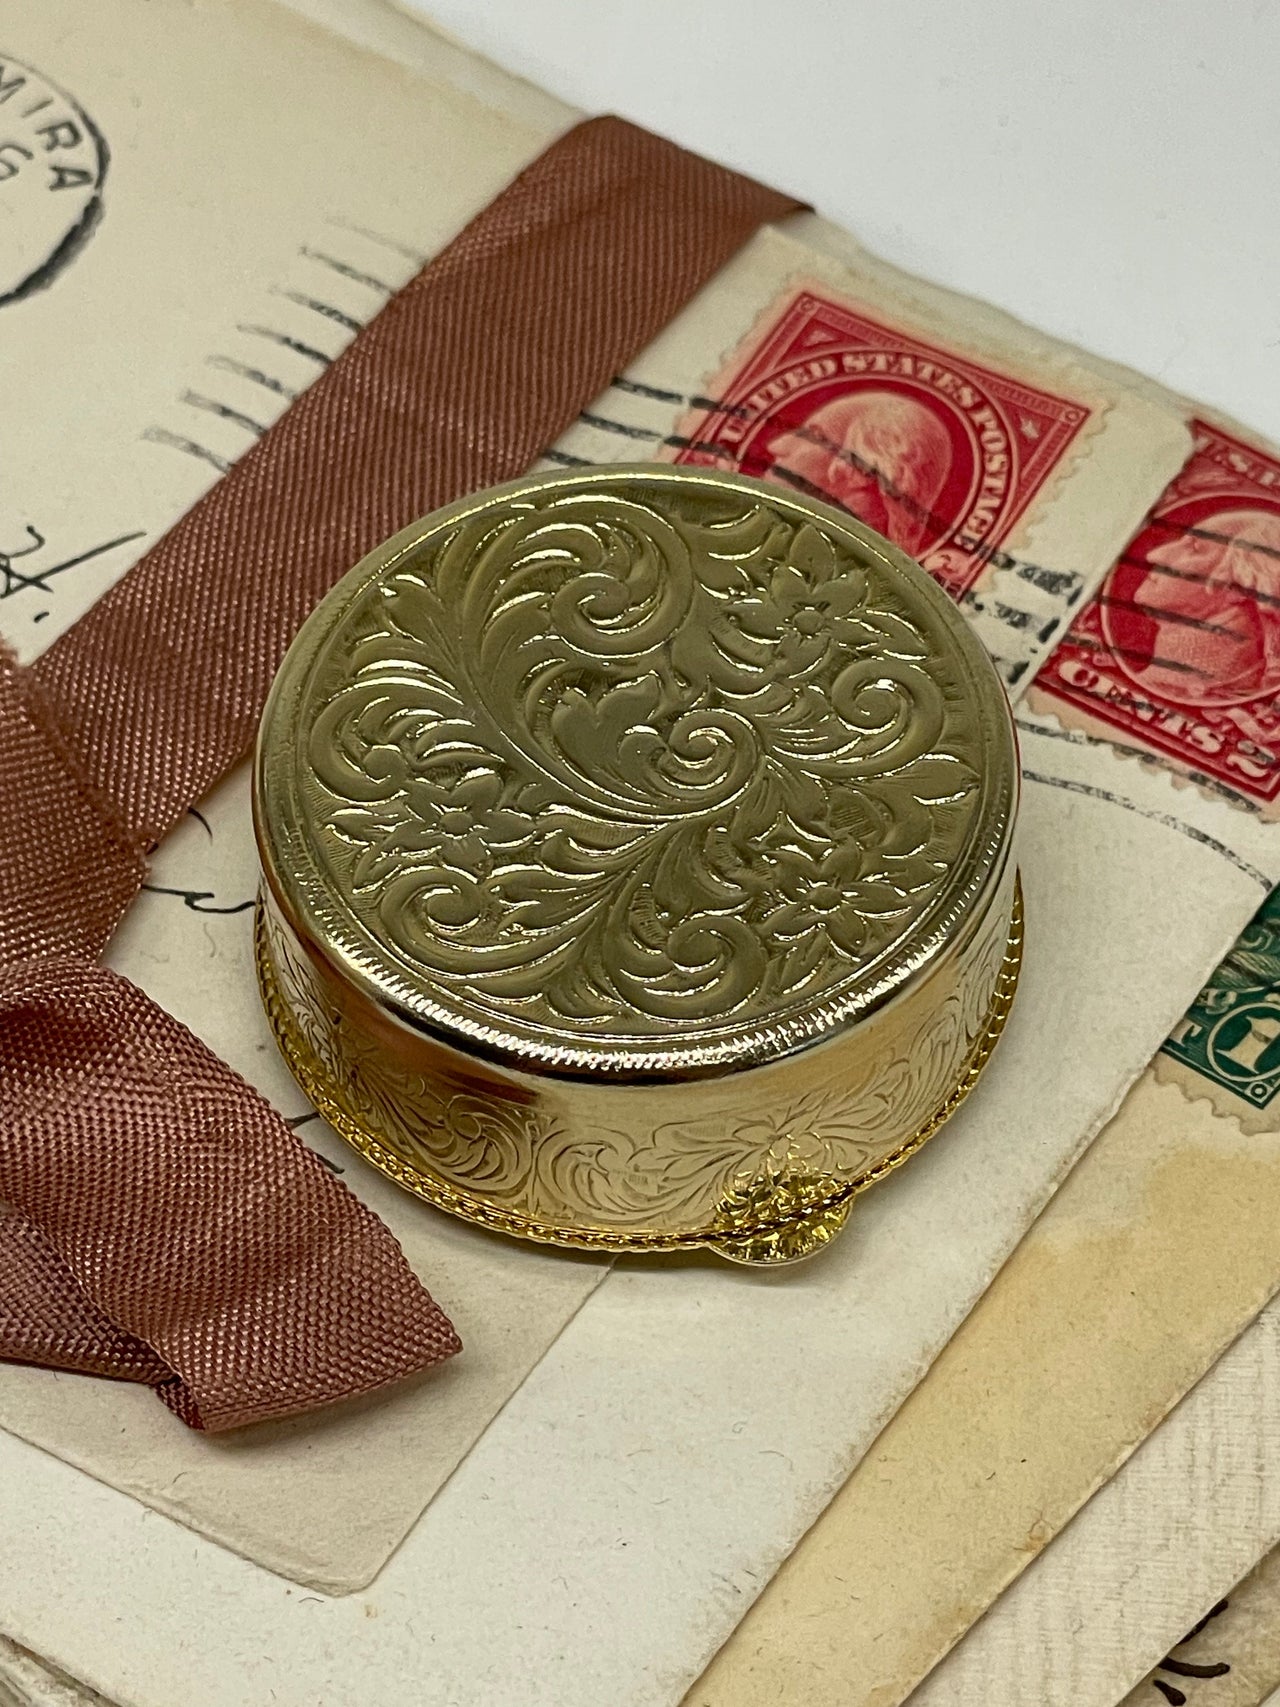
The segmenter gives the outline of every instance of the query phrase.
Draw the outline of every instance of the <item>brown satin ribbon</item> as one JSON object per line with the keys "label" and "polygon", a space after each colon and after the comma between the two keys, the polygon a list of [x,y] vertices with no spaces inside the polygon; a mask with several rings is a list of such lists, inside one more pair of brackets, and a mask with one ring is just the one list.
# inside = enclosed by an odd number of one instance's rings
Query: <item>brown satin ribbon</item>
{"label": "brown satin ribbon", "polygon": [[0,659],[0,1357],[148,1381],[185,1421],[211,1430],[305,1410],[403,1378],[459,1349],[450,1324],[414,1278],[392,1236],[310,1153],[257,1094],[140,991],[94,963],[143,879],[148,850],[249,747],[270,681],[299,623],[338,576],[389,534],[448,500],[521,473],[758,227],[799,204],[620,120],[585,121],[544,153],[395,298],[269,432],[81,621],[26,671]]}

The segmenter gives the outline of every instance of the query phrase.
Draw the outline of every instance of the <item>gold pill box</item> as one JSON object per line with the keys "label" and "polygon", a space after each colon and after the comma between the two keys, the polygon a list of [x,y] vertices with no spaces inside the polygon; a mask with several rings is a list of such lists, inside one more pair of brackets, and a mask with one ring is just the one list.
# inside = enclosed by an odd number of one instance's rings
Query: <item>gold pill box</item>
{"label": "gold pill box", "polygon": [[1021,949],[1021,907],[1012,852],[1019,778],[1011,715],[998,675],[951,601],[905,554],[846,514],[795,492],[749,478],[649,464],[533,476],[456,503],[401,532],[353,569],[309,618],[286,657],[264,714],[255,767],[255,822],[263,873],[256,942],[263,999],[282,1052],[309,1099],[364,1158],[429,1203],[490,1229],[563,1246],[619,1252],[708,1248],[736,1261],[777,1264],[813,1254],[843,1228],[855,1197],[913,1154],[973,1088],[1013,1002]]}

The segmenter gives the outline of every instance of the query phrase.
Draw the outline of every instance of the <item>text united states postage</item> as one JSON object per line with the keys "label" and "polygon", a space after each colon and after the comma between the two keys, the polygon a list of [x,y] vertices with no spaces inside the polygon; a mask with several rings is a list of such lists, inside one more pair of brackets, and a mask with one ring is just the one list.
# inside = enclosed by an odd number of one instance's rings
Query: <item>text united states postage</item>
{"label": "text united states postage", "polygon": [[1196,419],[1194,452],[1161,496],[1041,673],[1035,703],[1072,727],[1103,735],[1121,748],[1149,755],[1272,819],[1280,814],[1280,457],[1210,422]]}
{"label": "text united states postage", "polygon": [[1178,411],[1092,369],[1075,352],[991,309],[956,299],[929,305],[912,294],[911,282],[842,241],[856,261],[838,259],[817,246],[771,229],[760,234],[551,450],[550,463],[618,461],[652,457],[743,472],[789,485],[852,512],[920,561],[967,611],[1016,697],[1186,456],[1190,441]]}
{"label": "text united states postage", "polygon": [[916,557],[957,599],[971,590],[1094,418],[1089,404],[1040,390],[858,310],[818,283],[793,287],[773,309],[738,357],[709,385],[710,398],[683,418],[674,437],[678,462],[734,469],[781,481],[842,505]]}

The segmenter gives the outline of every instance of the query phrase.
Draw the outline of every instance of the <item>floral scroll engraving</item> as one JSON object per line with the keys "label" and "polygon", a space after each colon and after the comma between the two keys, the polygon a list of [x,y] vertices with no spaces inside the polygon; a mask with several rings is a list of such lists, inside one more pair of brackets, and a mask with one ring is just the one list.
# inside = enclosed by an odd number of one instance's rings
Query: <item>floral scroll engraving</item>
{"label": "floral scroll engraving", "polygon": [[904,936],[941,889],[972,833],[979,795],[978,758],[961,655],[944,626],[835,536],[744,494],[682,494],[679,506],[583,491],[525,498],[472,516],[369,586],[318,664],[307,751],[307,792],[336,888],[406,970],[482,1025],[531,1027],[612,1046],[781,1020],[813,1009]]}
{"label": "floral scroll engraving", "polygon": [[[407,1069],[348,1025],[327,999],[321,982],[268,908],[262,919],[271,975],[285,1006],[274,1018],[292,1064],[313,1097],[319,1089],[345,1113],[364,1136],[387,1146],[410,1170],[428,1197],[457,1192],[507,1230],[548,1237],[585,1225],[602,1229],[600,1241],[672,1243],[691,1231],[716,1229],[752,1250],[762,1222],[806,1221],[805,1209],[883,1164],[895,1146],[923,1134],[962,1085],[965,1063],[993,1043],[1011,996],[1017,958],[1009,959],[1009,911],[997,906],[965,956],[951,992],[893,1038],[888,1050],[864,1053],[861,1066],[843,1056],[837,1083],[770,1104],[748,1119],[718,1113],[632,1132],[596,1126],[571,1131],[543,1107]],[[818,1214],[813,1227],[765,1238],[771,1261],[802,1255],[838,1230],[846,1209]],[[1001,1012],[994,1008],[1001,980],[1010,986]]]}

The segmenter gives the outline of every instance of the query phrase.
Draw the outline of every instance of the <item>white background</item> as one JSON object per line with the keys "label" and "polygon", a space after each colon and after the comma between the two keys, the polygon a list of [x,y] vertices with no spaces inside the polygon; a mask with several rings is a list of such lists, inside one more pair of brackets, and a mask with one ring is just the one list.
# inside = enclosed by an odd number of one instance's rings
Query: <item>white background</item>
{"label": "white background", "polygon": [[1280,3],[1272,0],[828,0],[431,0],[421,9],[469,44],[583,109],[618,112],[810,201],[886,258],[941,283],[981,296],[1058,335],[1132,365],[1280,438]]}

